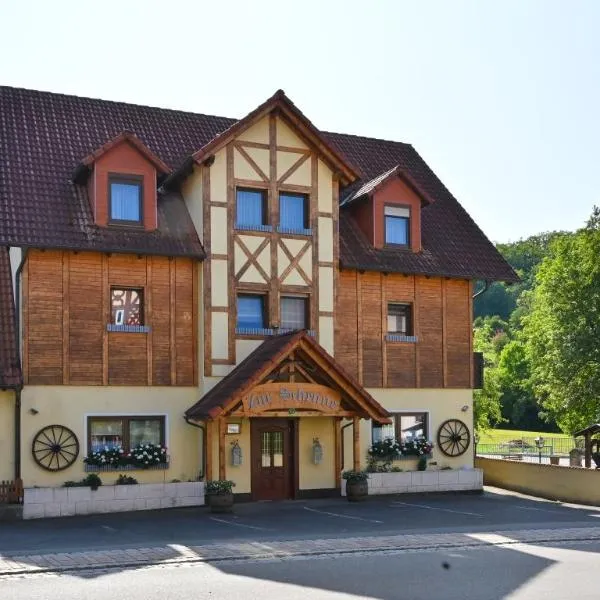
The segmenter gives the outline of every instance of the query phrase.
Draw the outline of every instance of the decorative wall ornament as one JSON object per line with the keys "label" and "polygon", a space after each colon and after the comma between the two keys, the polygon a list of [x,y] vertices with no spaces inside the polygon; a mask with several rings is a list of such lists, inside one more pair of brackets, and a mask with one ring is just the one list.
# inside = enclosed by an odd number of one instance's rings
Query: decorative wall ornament
{"label": "decorative wall ornament", "polygon": [[59,425],[50,425],[43,428],[34,436],[32,444],[32,454],[35,462],[43,469],[49,471],[61,471],[71,466],[75,461],[79,453],[79,442],[74,432],[65,426]]}
{"label": "decorative wall ornament", "polygon": [[470,440],[470,435],[468,427],[465,423],[457,419],[449,419],[442,423],[438,431],[437,438],[438,447],[446,455],[452,457],[456,457],[464,454],[469,446]]}
{"label": "decorative wall ornament", "polygon": [[312,451],[313,459],[313,464],[318,465],[322,463],[323,457],[323,449],[318,437],[314,438],[313,439]]}
{"label": "decorative wall ornament", "polygon": [[231,443],[232,448],[231,449],[231,462],[232,466],[241,466],[243,462],[243,455],[241,447],[240,447],[237,439]]}

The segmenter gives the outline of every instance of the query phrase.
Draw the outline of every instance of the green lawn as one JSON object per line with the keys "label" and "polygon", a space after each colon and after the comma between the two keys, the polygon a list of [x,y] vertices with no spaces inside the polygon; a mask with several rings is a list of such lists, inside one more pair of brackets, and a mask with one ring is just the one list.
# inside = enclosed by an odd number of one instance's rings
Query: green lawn
{"label": "green lawn", "polygon": [[572,439],[572,436],[566,435],[568,434],[516,430],[496,429],[491,429],[480,433],[480,443],[495,443],[507,440],[526,438],[533,438],[540,437],[549,438]]}

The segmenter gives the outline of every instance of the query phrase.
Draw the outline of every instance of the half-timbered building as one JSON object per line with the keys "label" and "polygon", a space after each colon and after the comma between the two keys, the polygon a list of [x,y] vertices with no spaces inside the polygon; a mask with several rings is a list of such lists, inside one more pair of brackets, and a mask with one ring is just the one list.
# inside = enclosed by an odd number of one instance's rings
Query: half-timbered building
{"label": "half-timbered building", "polygon": [[[364,469],[370,444],[390,437],[405,442],[424,438],[432,442],[431,468],[472,467],[473,389],[478,377],[472,349],[472,300],[475,280],[515,281],[515,273],[410,144],[321,131],[280,91],[240,120],[5,87],[0,89],[0,384],[0,462],[0,478],[22,477],[25,486],[57,486],[96,470],[109,483],[123,467],[115,452],[127,455],[142,444],[164,452],[163,459],[129,468],[140,482],[232,479],[238,495],[254,499],[298,498],[339,493],[343,469]],[[415,468],[416,459],[406,461],[405,469]]]}

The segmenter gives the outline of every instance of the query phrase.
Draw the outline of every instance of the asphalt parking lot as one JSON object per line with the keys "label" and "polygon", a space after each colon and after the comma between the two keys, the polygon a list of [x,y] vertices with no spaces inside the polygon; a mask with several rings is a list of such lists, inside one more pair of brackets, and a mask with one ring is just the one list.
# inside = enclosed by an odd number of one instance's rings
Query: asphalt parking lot
{"label": "asphalt parking lot", "polygon": [[234,515],[214,515],[205,507],[29,521],[3,524],[0,528],[0,553],[75,551],[147,546],[173,543],[186,544],[200,544],[248,540],[301,540],[323,538],[454,532],[466,532],[600,526],[600,508],[569,505],[525,497],[489,488],[482,494],[402,495],[370,498],[364,503],[352,504],[342,498],[301,501],[247,503],[236,505]]}

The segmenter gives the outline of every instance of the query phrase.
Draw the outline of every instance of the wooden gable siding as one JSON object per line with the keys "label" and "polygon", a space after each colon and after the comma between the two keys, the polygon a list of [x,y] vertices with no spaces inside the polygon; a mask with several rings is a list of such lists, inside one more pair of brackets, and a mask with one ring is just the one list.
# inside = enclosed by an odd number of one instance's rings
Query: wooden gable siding
{"label": "wooden gable siding", "polygon": [[[339,285],[337,297],[335,338],[336,360],[365,387],[433,388],[471,388],[471,285],[469,281],[434,278],[342,270],[339,275]],[[387,341],[387,304],[396,302],[413,304],[414,332],[418,342],[399,342]]]}
{"label": "wooden gable siding", "polygon": [[[190,386],[196,384],[196,329],[197,317],[194,298],[197,272],[196,264],[190,259],[117,255],[33,250],[29,253],[23,280],[24,374],[26,384],[105,385],[173,385]],[[110,288],[119,287],[140,287],[144,289],[144,323],[150,327],[149,333],[108,332],[106,326],[111,321]]]}

